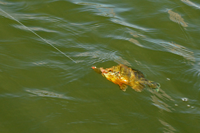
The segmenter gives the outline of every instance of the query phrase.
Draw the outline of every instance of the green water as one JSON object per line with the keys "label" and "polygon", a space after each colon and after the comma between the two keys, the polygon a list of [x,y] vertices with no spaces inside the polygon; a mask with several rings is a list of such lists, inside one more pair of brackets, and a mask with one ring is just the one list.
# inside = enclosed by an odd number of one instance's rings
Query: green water
{"label": "green water", "polygon": [[[162,133],[199,133],[200,131],[200,56],[200,18],[200,2],[196,0],[126,0],[122,1],[114,0],[95,0],[31,0],[0,0],[0,7],[0,115],[0,133],[119,133]],[[134,91],[129,87],[126,92],[121,91],[118,86],[110,82],[92,70],[90,66],[105,67],[111,67],[119,63],[123,63],[141,71],[146,75],[148,79],[155,81],[161,84],[161,90],[157,92],[147,88],[141,93]],[[62,53],[55,49],[52,45],[62,51]],[[185,97],[189,101],[183,101]]]}

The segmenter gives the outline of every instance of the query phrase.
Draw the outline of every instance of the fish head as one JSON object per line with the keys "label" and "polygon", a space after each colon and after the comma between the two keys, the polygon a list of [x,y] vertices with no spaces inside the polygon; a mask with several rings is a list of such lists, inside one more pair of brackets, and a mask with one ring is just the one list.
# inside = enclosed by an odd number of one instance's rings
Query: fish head
{"label": "fish head", "polygon": [[101,74],[106,77],[107,76],[108,77],[112,75],[113,71],[113,70],[109,68],[105,69],[101,67],[99,68],[98,68],[95,66],[90,67],[96,72],[100,74]]}
{"label": "fish head", "polygon": [[127,83],[127,81],[125,78],[124,80],[120,72],[118,71],[113,71],[112,69],[108,68],[106,69],[101,69],[102,75],[103,76],[108,80],[116,84],[121,85],[125,83]]}

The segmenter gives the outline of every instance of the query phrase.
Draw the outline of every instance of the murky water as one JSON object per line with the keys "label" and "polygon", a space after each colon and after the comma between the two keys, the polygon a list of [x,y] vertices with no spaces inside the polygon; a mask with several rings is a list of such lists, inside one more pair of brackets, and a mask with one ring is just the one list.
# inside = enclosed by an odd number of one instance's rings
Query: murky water
{"label": "murky water", "polygon": [[[25,0],[0,0],[0,7],[0,107],[0,133],[48,133],[46,132],[54,133],[75,133],[79,132],[84,133],[93,132],[97,133],[126,132],[130,133],[135,132],[149,132],[147,133],[165,132],[198,133],[200,130],[200,97],[200,41],[199,37],[200,25],[200,2],[196,0],[164,0],[160,1],[154,0],[124,0],[126,1],[106,0],[97,1],[89,0],[66,0],[62,1],[56,0]],[[158,93],[150,89],[146,89],[140,93],[133,90],[129,87],[126,92],[121,91],[118,86],[108,81],[100,75],[96,74],[90,67],[94,65],[100,67],[110,67],[118,64],[122,63],[144,72],[148,79],[161,83],[161,89]]]}

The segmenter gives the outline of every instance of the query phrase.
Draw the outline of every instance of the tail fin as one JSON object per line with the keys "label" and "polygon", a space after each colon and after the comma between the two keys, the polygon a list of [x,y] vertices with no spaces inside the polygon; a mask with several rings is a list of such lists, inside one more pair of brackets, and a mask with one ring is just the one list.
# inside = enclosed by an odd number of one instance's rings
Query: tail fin
{"label": "tail fin", "polygon": [[158,92],[160,88],[160,84],[156,82],[147,80],[143,83],[146,83],[144,84],[151,88],[156,90]]}

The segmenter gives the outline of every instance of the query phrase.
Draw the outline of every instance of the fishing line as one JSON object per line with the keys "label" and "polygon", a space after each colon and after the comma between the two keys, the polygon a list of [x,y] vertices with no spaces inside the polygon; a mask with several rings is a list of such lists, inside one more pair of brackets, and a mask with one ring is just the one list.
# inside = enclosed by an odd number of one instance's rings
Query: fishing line
{"label": "fishing line", "polygon": [[29,28],[19,21],[9,14],[2,9],[0,7],[0,10],[12,19],[17,22],[23,26],[38,37],[45,42],[51,46],[62,54],[66,57],[68,58],[75,63],[78,63],[76,61],[71,58],[71,57],[67,55],[56,47],[49,42],[45,39],[43,38],[35,32]]}

